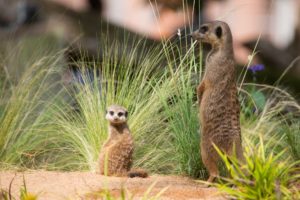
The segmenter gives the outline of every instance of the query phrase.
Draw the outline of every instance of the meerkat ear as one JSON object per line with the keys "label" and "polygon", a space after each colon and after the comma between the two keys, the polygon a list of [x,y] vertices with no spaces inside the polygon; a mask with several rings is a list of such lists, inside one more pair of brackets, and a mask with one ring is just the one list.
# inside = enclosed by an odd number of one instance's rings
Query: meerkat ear
{"label": "meerkat ear", "polygon": [[125,111],[125,117],[129,116],[128,115],[128,111]]}
{"label": "meerkat ear", "polygon": [[222,32],[223,32],[221,27],[219,26],[215,29],[215,33],[218,38],[221,38],[222,36]]}

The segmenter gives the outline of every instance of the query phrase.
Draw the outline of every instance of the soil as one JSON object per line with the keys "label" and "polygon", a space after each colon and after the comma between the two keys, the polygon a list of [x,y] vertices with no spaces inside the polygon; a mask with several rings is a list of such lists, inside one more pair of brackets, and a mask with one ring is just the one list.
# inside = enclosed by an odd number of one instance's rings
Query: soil
{"label": "soil", "polygon": [[20,193],[20,189],[23,185],[23,176],[26,183],[27,191],[32,194],[38,194],[38,199],[41,200],[80,199],[101,199],[100,193],[109,190],[111,195],[116,197],[120,197],[122,188],[125,190],[126,199],[130,199],[130,195],[134,199],[141,199],[145,197],[145,193],[150,190],[149,194],[143,199],[148,199],[156,195],[161,192],[163,192],[158,198],[164,200],[204,199],[209,200],[214,199],[218,200],[225,199],[217,190],[216,188],[206,188],[203,184],[191,179],[185,177],[153,175],[147,178],[106,177],[89,172],[64,172],[42,171],[27,171],[23,172],[5,171],[0,171],[0,188],[9,191],[9,187],[11,182],[11,193],[17,200]]}

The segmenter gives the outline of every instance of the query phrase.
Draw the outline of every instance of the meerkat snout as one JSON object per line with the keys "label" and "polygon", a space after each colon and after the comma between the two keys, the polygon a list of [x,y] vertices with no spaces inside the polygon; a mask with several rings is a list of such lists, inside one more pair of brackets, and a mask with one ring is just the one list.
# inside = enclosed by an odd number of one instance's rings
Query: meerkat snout
{"label": "meerkat snout", "polygon": [[191,35],[193,39],[199,41],[203,42],[203,39],[205,39],[207,32],[208,34],[209,28],[207,25],[202,25],[198,30],[194,31]]}

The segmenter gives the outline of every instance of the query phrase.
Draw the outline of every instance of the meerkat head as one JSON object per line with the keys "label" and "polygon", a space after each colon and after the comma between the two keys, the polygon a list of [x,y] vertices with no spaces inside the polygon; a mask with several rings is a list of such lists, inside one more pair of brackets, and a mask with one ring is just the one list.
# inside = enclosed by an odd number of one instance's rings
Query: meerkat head
{"label": "meerkat head", "polygon": [[230,29],[227,23],[220,21],[215,21],[201,25],[201,27],[190,35],[196,40],[203,43],[208,43],[215,47],[216,46],[224,46],[227,44],[232,44],[232,37]]}
{"label": "meerkat head", "polygon": [[126,123],[127,121],[128,113],[126,109],[125,108],[118,105],[112,105],[108,107],[106,113],[106,118],[110,123],[111,124],[116,124],[114,125]]}

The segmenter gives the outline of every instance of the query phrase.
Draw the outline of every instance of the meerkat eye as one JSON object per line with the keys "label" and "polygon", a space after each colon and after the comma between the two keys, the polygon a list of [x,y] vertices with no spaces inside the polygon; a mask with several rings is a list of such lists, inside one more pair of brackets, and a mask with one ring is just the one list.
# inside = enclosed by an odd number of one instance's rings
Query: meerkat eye
{"label": "meerkat eye", "polygon": [[221,38],[222,36],[222,29],[219,25],[215,30],[215,33],[218,38]]}
{"label": "meerkat eye", "polygon": [[124,113],[123,112],[119,112],[118,115],[118,117],[120,117],[124,115]]}
{"label": "meerkat eye", "polygon": [[201,25],[199,32],[203,34],[207,32],[208,30],[208,26],[204,25],[202,27]]}
{"label": "meerkat eye", "polygon": [[110,116],[111,115],[114,115],[114,112],[113,111],[109,111]]}

